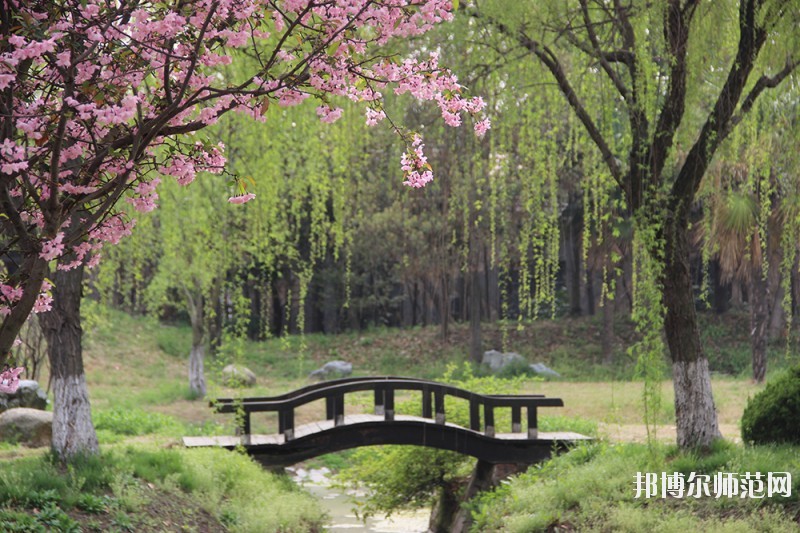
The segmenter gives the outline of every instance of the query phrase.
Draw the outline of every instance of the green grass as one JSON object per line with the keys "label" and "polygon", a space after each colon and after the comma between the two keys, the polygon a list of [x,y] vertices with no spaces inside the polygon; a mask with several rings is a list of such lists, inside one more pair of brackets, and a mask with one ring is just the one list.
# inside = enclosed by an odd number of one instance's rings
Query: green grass
{"label": "green grass", "polygon": [[[532,469],[472,502],[472,511],[476,521],[472,531],[534,532],[555,530],[563,526],[571,530],[640,532],[645,531],[796,531],[800,512],[797,493],[800,488],[800,456],[793,447],[742,447],[722,441],[715,445],[709,453],[679,452],[672,446],[649,448],[645,445],[610,445],[603,443],[587,444]],[[635,498],[635,477],[637,472],[681,472],[714,473],[719,471],[743,473],[748,472],[791,472],[794,485],[791,498],[754,499],[702,497],[685,499]]]}
{"label": "green grass", "polygon": [[[257,509],[248,514],[248,501],[261,496],[257,484],[274,484],[282,491],[269,496],[286,502],[283,518],[302,530],[318,523],[319,511],[311,501],[295,494],[286,478],[259,477],[260,467],[243,475],[242,485],[229,485],[229,477],[210,463],[218,462],[237,472],[248,467],[226,462],[236,454],[206,455],[162,448],[177,445],[180,435],[232,434],[234,418],[213,414],[206,403],[189,397],[186,370],[191,333],[187,325],[161,325],[157,321],[87,304],[85,308],[85,364],[95,420],[103,450],[102,468],[81,467],[77,474],[50,469],[30,456],[0,464],[0,481],[5,477],[22,487],[15,500],[10,484],[0,485],[0,530],[33,530],[64,519],[52,506],[81,523],[85,531],[148,530],[135,516],[150,505],[165,507],[169,495],[178,499],[199,524],[205,518],[243,531],[265,518]],[[446,343],[437,327],[402,329],[379,328],[333,336],[315,334],[228,345],[226,357],[206,359],[209,397],[276,394],[307,384],[307,374],[331,359],[353,362],[355,375],[403,375],[440,379],[449,365],[466,359],[468,337],[466,324],[453,324]],[[571,454],[573,465],[560,467],[569,491],[553,492],[554,478],[543,476],[536,481],[523,476],[509,486],[526,487],[512,496],[500,490],[475,509],[494,530],[531,531],[550,519],[582,525],[576,530],[635,531],[635,527],[652,528],[658,519],[672,527],[694,530],[698,524],[713,528],[784,524],[776,509],[747,507],[734,526],[725,514],[737,511],[710,506],[669,508],[637,505],[618,483],[633,483],[628,472],[642,454],[641,447],[607,447],[582,460]],[[544,382],[527,377],[519,378],[523,391],[565,398],[564,409],[543,410],[539,428],[596,434],[598,422],[608,426],[641,424],[640,383],[630,382],[634,365],[624,350],[636,338],[631,323],[618,320],[614,367],[602,364],[600,316],[511,325],[505,333],[499,324],[484,324],[484,348],[518,352],[531,362],[542,362],[561,373],[564,379]],[[747,396],[761,389],[749,382],[749,344],[746,314],[719,316],[700,313],[704,347],[714,370],[713,386],[721,423],[736,424]],[[706,455],[684,455],[661,451],[670,468],[680,471],[779,466],[789,456],[779,449],[772,456],[762,450],[752,455],[736,447]],[[251,368],[260,380],[255,388],[235,391],[216,383],[220,368],[233,360]],[[316,463],[339,471],[353,462],[356,451],[319,458]],[[671,384],[665,381],[660,423],[674,423]],[[769,374],[788,363],[784,344],[770,345]],[[16,457],[30,452],[16,446],[0,445],[2,457]],[[265,417],[253,421],[255,430],[274,431],[274,421]],[[30,516],[29,500],[49,512],[41,519]],[[527,493],[541,494],[546,504],[540,509],[527,500]],[[72,493],[69,484],[85,477],[88,490]],[[146,441],[149,447],[126,450],[131,441]],[[298,424],[308,421],[316,413],[299,414]],[[497,424],[507,424],[507,413],[499,412]],[[454,378],[470,381],[459,369]],[[455,406],[451,420],[462,415]],[[517,499],[531,505],[516,506]]]}
{"label": "green grass", "polygon": [[[82,523],[94,522],[101,531],[111,528],[135,531],[162,531],[164,519],[202,530],[221,530],[223,525],[233,532],[306,532],[320,529],[324,518],[315,501],[286,478],[265,471],[245,456],[221,450],[168,450],[151,447],[127,447],[109,450],[99,456],[77,460],[65,470],[48,456],[20,459],[0,464],[0,531],[79,531],[77,517],[92,516]],[[169,508],[172,501],[184,502],[175,512]]]}

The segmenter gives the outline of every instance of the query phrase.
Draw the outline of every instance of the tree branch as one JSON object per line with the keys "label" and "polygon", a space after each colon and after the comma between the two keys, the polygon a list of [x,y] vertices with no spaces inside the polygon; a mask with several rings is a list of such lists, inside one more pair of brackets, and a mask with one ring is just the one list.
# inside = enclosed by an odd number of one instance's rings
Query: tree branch
{"label": "tree branch", "polygon": [[777,87],[785,78],[789,76],[800,63],[800,58],[793,58],[788,60],[782,70],[773,76],[762,75],[744,99],[738,113],[731,119],[730,129],[736,126],[750,110],[758,97],[765,89]]}
{"label": "tree branch", "polygon": [[[701,180],[721,142],[725,139],[732,129],[732,117],[762,46],[766,39],[766,30],[757,26],[756,15],[758,0],[741,0],[739,12],[740,34],[737,53],[726,80],[714,106],[705,123],[697,140],[690,150],[671,189],[670,208],[674,210],[679,208],[686,209],[699,188]],[[756,85],[751,93],[752,98],[747,105],[751,105],[766,86],[766,82]]]}
{"label": "tree branch", "polygon": [[[572,87],[558,60],[550,49],[527,36],[524,32],[520,31],[517,37],[520,44],[534,54],[548,69],[556,80],[560,90],[586,129],[590,137],[598,148],[612,176],[620,188],[624,190],[622,172],[614,155],[597,127]],[[502,32],[508,34],[508,28],[501,24],[494,23]]]}

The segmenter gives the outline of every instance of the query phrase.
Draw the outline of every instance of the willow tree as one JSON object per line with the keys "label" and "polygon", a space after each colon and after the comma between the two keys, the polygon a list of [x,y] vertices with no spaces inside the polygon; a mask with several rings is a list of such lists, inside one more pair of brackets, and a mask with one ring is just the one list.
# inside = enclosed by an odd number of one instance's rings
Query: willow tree
{"label": "willow tree", "polygon": [[700,342],[689,264],[689,213],[705,174],[720,144],[751,109],[764,90],[776,88],[793,73],[800,58],[797,49],[799,9],[795,2],[776,0],[637,2],[580,0],[567,2],[557,1],[511,6],[476,1],[471,13],[494,32],[510,39],[550,75],[602,160],[606,171],[625,199],[626,209],[634,221],[639,250],[645,253],[637,264],[646,266],[660,292],[660,301],[648,311],[645,320],[650,324],[662,323],[658,307],[663,304],[663,325],[672,362],[678,444],[683,447],[706,446],[719,435],[707,359]]}

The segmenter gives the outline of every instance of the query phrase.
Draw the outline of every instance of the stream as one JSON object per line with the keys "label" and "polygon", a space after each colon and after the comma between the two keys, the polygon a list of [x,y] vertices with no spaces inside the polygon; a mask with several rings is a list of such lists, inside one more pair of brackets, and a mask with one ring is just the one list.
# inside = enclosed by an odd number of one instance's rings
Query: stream
{"label": "stream", "polygon": [[353,512],[354,502],[351,495],[357,494],[351,491],[344,491],[337,487],[333,487],[331,481],[331,472],[326,468],[314,469],[294,468],[290,467],[286,469],[295,482],[317,498],[329,516],[329,522],[325,529],[329,531],[364,532],[381,533],[423,533],[427,532],[430,515],[430,509],[422,509],[414,511],[398,511],[389,518],[385,517],[371,517],[364,522],[357,518]]}

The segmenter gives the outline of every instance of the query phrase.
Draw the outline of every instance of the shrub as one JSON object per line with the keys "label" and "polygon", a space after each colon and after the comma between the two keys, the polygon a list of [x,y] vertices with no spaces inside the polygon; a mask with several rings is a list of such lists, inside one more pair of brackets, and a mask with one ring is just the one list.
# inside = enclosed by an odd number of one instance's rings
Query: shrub
{"label": "shrub", "polygon": [[764,390],[759,393],[748,402],[742,417],[742,435],[743,441],[756,444],[779,443],[800,444],[800,431],[796,423],[800,418],[800,365],[768,383]]}

